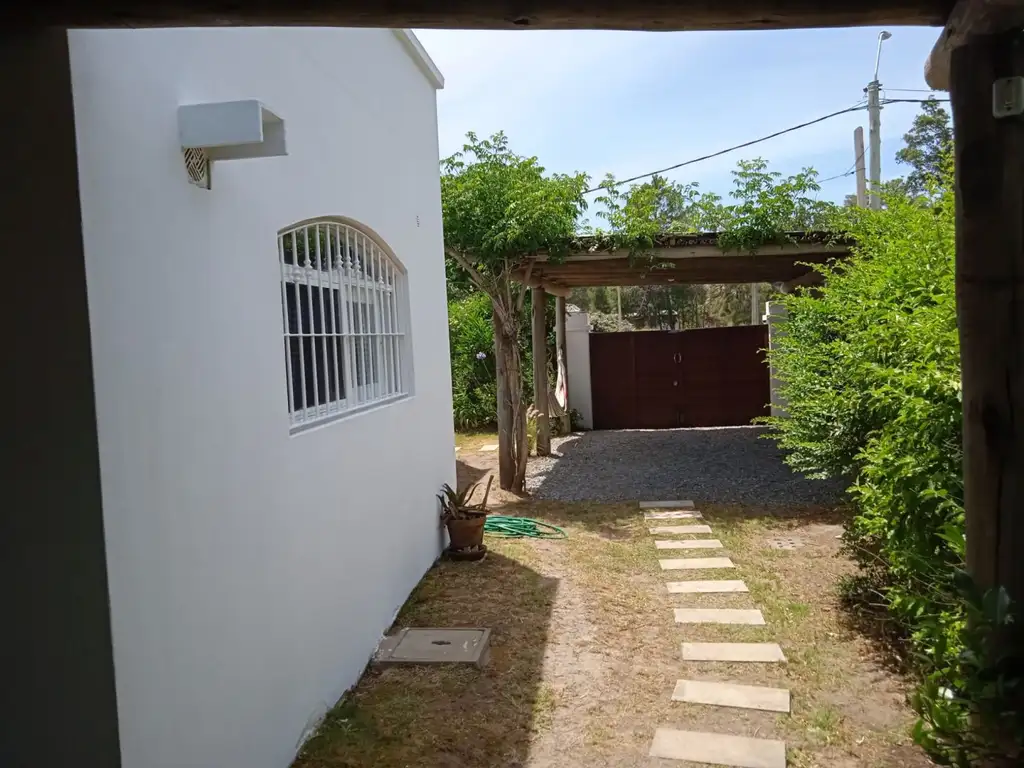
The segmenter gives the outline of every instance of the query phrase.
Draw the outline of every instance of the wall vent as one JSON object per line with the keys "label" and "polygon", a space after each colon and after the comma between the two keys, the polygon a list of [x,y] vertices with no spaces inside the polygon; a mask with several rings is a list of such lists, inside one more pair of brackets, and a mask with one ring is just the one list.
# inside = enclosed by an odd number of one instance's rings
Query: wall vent
{"label": "wall vent", "polygon": [[207,153],[203,148],[193,147],[187,147],[182,150],[185,167],[191,184],[204,189],[210,189],[210,161]]}

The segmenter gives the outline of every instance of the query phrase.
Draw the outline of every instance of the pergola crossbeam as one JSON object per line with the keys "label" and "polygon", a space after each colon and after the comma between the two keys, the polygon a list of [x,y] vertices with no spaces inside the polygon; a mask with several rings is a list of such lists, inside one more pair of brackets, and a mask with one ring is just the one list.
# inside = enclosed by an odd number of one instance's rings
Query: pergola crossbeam
{"label": "pergola crossbeam", "polygon": [[822,264],[849,255],[849,244],[833,242],[821,233],[791,233],[791,242],[766,245],[746,253],[723,251],[717,244],[719,235],[661,236],[653,249],[633,255],[623,250],[601,251],[588,239],[562,260],[555,260],[545,253],[535,254],[513,273],[513,278],[532,287],[543,287],[549,294],[566,295],[574,287],[682,284],[781,283],[800,280],[813,271],[811,264]]}

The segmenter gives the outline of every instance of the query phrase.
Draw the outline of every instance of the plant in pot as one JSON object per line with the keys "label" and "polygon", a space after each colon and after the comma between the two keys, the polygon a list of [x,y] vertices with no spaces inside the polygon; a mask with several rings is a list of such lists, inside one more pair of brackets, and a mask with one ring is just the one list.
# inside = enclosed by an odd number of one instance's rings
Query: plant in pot
{"label": "plant in pot", "polygon": [[442,492],[438,496],[441,506],[441,519],[447,527],[450,541],[449,549],[455,552],[463,550],[475,551],[482,548],[485,520],[488,513],[487,504],[492,478],[489,477],[481,502],[472,503],[472,497],[479,484],[473,483],[456,490],[446,483],[442,488]]}

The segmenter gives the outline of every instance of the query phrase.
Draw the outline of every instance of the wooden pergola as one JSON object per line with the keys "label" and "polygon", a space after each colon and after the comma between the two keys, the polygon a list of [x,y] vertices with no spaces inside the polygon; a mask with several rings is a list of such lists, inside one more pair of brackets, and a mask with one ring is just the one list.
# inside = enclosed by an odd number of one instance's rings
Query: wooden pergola
{"label": "wooden pergola", "polygon": [[[7,688],[16,710],[7,720],[12,765],[76,766],[86,754],[91,766],[120,766],[107,601],[106,567],[71,73],[66,28],[71,27],[303,25],[521,29],[756,30],[867,25],[945,25],[925,68],[930,85],[951,91],[957,174],[957,295],[963,369],[964,471],[969,569],[982,589],[1001,584],[1018,600],[1024,598],[1024,318],[1024,123],[1019,117],[994,117],[992,88],[998,79],[1024,76],[1024,3],[1019,0],[572,0],[99,0],[39,0],[4,7],[0,40],[0,70],[6,102],[7,167],[0,216],[10,237],[32,232],[32,262],[47,266],[46,294],[13,286],[4,303],[15,338],[12,366],[21,407],[12,409],[15,468],[9,483],[18,510],[5,516],[4,582],[11,593],[9,622],[18,660]],[[62,714],[62,737],[53,739],[45,716],[57,703]],[[556,276],[538,260],[538,275]]]}
{"label": "wooden pergola", "polygon": [[830,234],[819,232],[790,232],[780,243],[761,246],[748,252],[723,249],[719,243],[720,235],[716,233],[675,235],[665,234],[657,237],[651,248],[634,253],[624,250],[603,250],[597,237],[585,237],[580,239],[571,253],[562,260],[552,260],[546,253],[540,253],[525,262],[514,274],[515,279],[536,288],[542,288],[550,294],[566,296],[573,287],[681,284],[742,283],[762,282],[791,284],[815,274],[809,264],[822,264],[849,254],[849,244],[835,241]]}
{"label": "wooden pergola", "polygon": [[[743,283],[773,283],[786,291],[798,285],[809,285],[820,282],[821,275],[810,266],[848,257],[850,243],[836,241],[831,234],[823,232],[790,232],[775,243],[744,252],[724,249],[720,243],[720,233],[682,234],[663,234],[656,237],[651,247],[637,252],[605,248],[598,237],[582,237],[574,244],[569,255],[553,260],[548,253],[541,252],[527,259],[513,271],[513,279],[532,288],[532,350],[534,382],[547,379],[548,361],[546,314],[547,294],[554,295],[557,367],[562,371],[566,357],[566,299],[573,288],[597,286],[638,286]],[[537,450],[542,456],[550,453],[549,399],[547,389],[534,387],[534,406],[537,413]],[[563,429],[569,427],[566,415],[563,419]]]}

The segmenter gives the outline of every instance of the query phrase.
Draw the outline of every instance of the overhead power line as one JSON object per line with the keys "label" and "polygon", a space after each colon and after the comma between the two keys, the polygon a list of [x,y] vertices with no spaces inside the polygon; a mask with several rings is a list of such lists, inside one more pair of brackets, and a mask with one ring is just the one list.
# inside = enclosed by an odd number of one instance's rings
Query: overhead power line
{"label": "overhead power line", "polygon": [[[866,105],[858,104],[851,107],[828,114],[823,116],[773,133],[753,140],[653,171],[587,189],[583,194],[587,194],[616,187],[697,163],[733,152],[813,125],[841,115],[866,109]],[[882,99],[880,104],[905,103],[925,103],[930,100],[922,99]],[[948,102],[948,99],[941,99],[936,101]],[[849,175],[852,171],[840,175]],[[823,181],[830,181],[837,176]]]}
{"label": "overhead power line", "polygon": [[678,163],[664,168],[588,189],[583,194],[588,194],[599,190],[612,188],[673,170],[726,154],[734,151],[761,143],[768,140],[824,121],[844,114],[865,109],[865,106],[858,105],[844,109],[786,129],[709,154]]}

